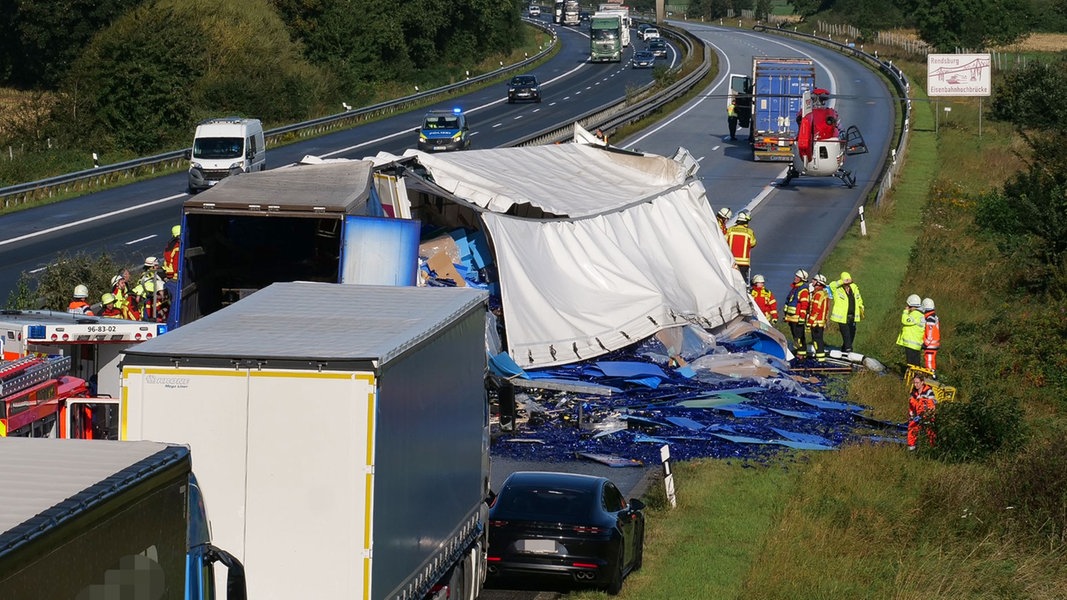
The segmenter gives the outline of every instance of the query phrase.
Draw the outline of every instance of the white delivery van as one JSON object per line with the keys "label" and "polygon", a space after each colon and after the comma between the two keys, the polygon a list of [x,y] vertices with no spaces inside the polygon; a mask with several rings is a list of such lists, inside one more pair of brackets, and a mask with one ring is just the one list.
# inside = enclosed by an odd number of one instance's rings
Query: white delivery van
{"label": "white delivery van", "polygon": [[190,163],[188,174],[188,193],[195,193],[208,188],[227,176],[242,172],[260,171],[266,168],[266,152],[264,135],[261,122],[257,119],[233,117],[208,119],[197,125],[191,150],[187,153]]}

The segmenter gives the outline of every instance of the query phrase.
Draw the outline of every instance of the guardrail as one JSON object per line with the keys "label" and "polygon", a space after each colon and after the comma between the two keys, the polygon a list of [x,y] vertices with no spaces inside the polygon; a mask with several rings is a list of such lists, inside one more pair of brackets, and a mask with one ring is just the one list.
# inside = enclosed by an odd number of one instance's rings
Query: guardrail
{"label": "guardrail", "polygon": [[[711,69],[711,47],[688,31],[660,24],[660,32],[685,45],[685,56],[692,56],[697,45],[703,49],[702,63],[686,76],[669,86],[661,92],[632,104],[629,99],[616,100],[571,119],[565,124],[557,125],[523,137],[508,143],[504,146],[521,146],[549,144],[564,141],[572,136],[575,121],[590,131],[599,129],[610,136],[618,127],[635,122],[658,110],[665,105],[689,92]],[[653,82],[637,91],[643,92],[655,85]]]}
{"label": "guardrail", "polygon": [[[7,207],[31,203],[39,199],[72,192],[78,192],[119,183],[132,178],[161,171],[174,170],[186,162],[186,148],[150,156],[16,185],[0,188],[0,206]],[[347,127],[356,121],[366,120],[379,114],[403,110],[411,105],[424,103],[434,97],[453,93],[525,68],[546,56],[559,41],[553,25],[541,21],[523,19],[552,35],[552,39],[540,52],[519,62],[456,83],[365,107],[273,129],[265,132],[268,147],[284,139],[319,135],[328,131]]]}
{"label": "guardrail", "polygon": [[834,48],[840,52],[869,63],[876,67],[891,80],[899,93],[901,127],[896,146],[891,149],[879,179],[879,187],[874,200],[876,205],[881,203],[892,187],[896,176],[903,166],[905,149],[909,138],[912,107],[910,96],[910,84],[903,72],[890,61],[886,61],[858,49],[853,45],[844,44],[815,35],[760,25],[756,25],[753,30],[780,34],[800,38]]}

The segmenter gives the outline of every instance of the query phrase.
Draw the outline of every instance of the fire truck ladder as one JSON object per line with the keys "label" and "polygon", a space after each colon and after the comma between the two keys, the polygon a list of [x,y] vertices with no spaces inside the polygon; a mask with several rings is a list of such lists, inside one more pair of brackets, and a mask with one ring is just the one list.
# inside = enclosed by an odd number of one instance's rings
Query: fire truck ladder
{"label": "fire truck ladder", "polygon": [[26,389],[45,381],[61,377],[70,371],[72,362],[71,357],[67,356],[52,356],[47,358],[28,357],[5,363],[0,363],[0,397],[7,396]]}

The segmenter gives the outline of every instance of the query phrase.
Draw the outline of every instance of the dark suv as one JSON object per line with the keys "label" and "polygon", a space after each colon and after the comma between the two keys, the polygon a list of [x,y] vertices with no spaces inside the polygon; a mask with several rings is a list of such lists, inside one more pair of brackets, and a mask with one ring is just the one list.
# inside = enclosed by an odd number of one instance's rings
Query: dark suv
{"label": "dark suv", "polygon": [[535,75],[515,75],[510,81],[508,87],[508,102],[513,103],[520,101],[531,101],[541,103],[541,97],[540,84]]}

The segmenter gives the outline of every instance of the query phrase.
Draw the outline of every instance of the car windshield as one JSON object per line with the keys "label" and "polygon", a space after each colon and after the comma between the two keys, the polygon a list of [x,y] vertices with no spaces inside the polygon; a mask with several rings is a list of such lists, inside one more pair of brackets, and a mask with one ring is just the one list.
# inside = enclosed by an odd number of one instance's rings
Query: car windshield
{"label": "car windshield", "polygon": [[640,59],[648,59],[652,57],[651,53],[646,51],[642,51],[635,54],[635,58]]}
{"label": "car windshield", "polygon": [[427,117],[424,125],[424,129],[459,129],[460,126],[458,117],[450,115],[448,116],[431,116]]}
{"label": "car windshield", "polygon": [[650,43],[649,47],[653,49],[666,49],[666,43],[662,41],[654,40]]}
{"label": "car windshield", "polygon": [[502,492],[494,509],[494,517],[501,519],[520,519],[555,520],[584,519],[590,517],[590,508],[594,501],[590,490],[560,489],[549,489],[538,487],[519,487],[511,486]]}
{"label": "car windshield", "polygon": [[519,76],[512,79],[511,85],[516,86],[528,86],[536,84],[536,79],[532,76]]}
{"label": "car windshield", "polygon": [[612,29],[593,29],[592,32],[592,39],[600,41],[609,40],[613,40],[617,39],[618,35],[616,30]]}
{"label": "car windshield", "polygon": [[227,159],[238,158],[242,156],[243,144],[243,139],[238,137],[210,137],[208,138],[196,138],[193,145],[192,156],[205,159]]}

